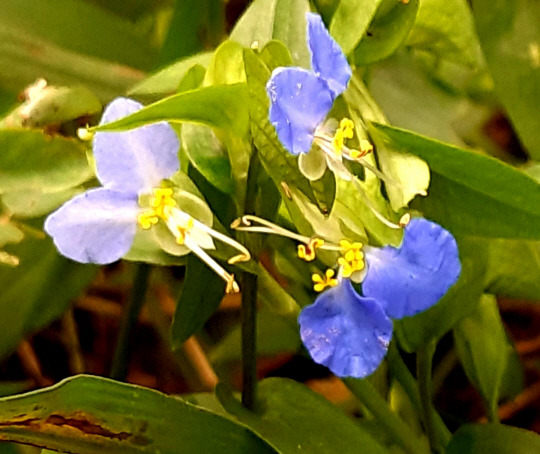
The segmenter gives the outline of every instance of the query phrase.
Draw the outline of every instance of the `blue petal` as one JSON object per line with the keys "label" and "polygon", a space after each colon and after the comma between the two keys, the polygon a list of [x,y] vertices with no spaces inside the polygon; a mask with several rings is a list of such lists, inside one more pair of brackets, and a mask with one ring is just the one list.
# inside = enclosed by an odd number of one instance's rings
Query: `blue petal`
{"label": "blue petal", "polygon": [[280,141],[289,152],[295,155],[306,153],[310,150],[316,128],[324,119],[332,107],[334,98],[325,81],[312,72],[299,68],[277,68],[273,73],[266,87],[267,92],[271,102],[269,114],[270,120],[275,127]]}
{"label": "blue petal", "polygon": [[429,308],[439,300],[457,280],[461,271],[458,248],[455,240],[450,233],[437,224],[421,218],[412,220],[405,229],[402,245],[398,248],[387,246],[381,249],[371,248],[365,251],[368,270],[362,285],[363,295],[376,299],[381,305],[389,317],[396,319],[414,315]]}
{"label": "blue petal", "polygon": [[311,53],[311,63],[314,71],[326,80],[333,94],[334,99],[345,90],[352,74],[351,69],[344,54],[339,46],[326,29],[320,15],[313,13],[307,13],[306,16],[308,26],[307,33],[308,46]]}
{"label": "blue petal", "polygon": [[[128,131],[112,132],[99,132],[95,134],[93,146],[98,178],[106,188],[118,191],[135,194],[146,192],[159,185],[162,180],[171,176],[179,169],[179,162],[178,158],[179,142],[177,135],[168,123],[156,123]],[[124,117],[141,109],[142,105],[128,98],[117,98],[107,106],[101,120],[100,124],[108,123]]]}
{"label": "blue petal", "polygon": [[136,196],[109,190],[104,188],[98,188],[86,192],[75,197],[67,202],[47,218],[45,224],[45,231],[53,238],[54,242],[61,254],[78,262],[87,263],[105,264],[114,262],[126,254],[132,245],[136,230],[137,221],[138,205]]}
{"label": "blue petal", "polygon": [[376,370],[386,354],[387,348],[392,336],[392,323],[375,300],[358,295],[348,279],[344,279],[339,285],[322,293],[312,305],[305,307],[299,315],[300,333],[303,342],[315,362],[325,365],[337,376],[363,378]]}

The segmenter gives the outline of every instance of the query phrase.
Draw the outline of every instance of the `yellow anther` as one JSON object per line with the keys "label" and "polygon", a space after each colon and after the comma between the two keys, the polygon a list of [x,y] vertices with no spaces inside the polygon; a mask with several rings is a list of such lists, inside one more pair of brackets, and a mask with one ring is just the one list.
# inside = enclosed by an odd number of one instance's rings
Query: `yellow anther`
{"label": "yellow anther", "polygon": [[345,118],[341,120],[339,129],[343,131],[343,134],[344,138],[349,138],[349,139],[354,137],[354,125],[353,121],[348,118]]}
{"label": "yellow anther", "polygon": [[186,233],[193,228],[194,224],[193,218],[189,217],[186,222],[182,225],[183,224],[179,224],[175,225],[175,236],[177,244],[182,245],[185,241]]}
{"label": "yellow anther", "polygon": [[146,230],[150,228],[151,226],[156,224],[158,222],[158,218],[154,210],[149,210],[138,215],[138,223],[142,228]]}
{"label": "yellow anther", "polygon": [[334,152],[337,156],[341,156],[342,151],[344,144],[344,137],[342,129],[338,129],[335,134],[332,140],[332,147]]}
{"label": "yellow anther", "polygon": [[302,244],[298,245],[298,257],[306,261],[311,261],[315,259],[316,253],[316,249],[320,248],[324,244],[324,240],[319,238],[315,238],[310,240],[308,244]]}
{"label": "yellow anther", "polygon": [[153,192],[153,196],[150,202],[151,208],[138,215],[138,224],[144,229],[149,229],[151,226],[156,224],[160,218],[166,221],[170,214],[170,209],[177,205],[173,197],[173,190],[170,188],[156,188]]}
{"label": "yellow anther", "polygon": [[358,242],[354,242],[352,243],[346,240],[339,241],[342,249],[342,256],[337,260],[342,269],[342,275],[347,278],[357,271],[363,270],[365,266],[364,255],[362,250],[363,244]]}
{"label": "yellow anther", "polygon": [[338,285],[339,281],[334,277],[335,273],[333,269],[327,269],[324,276],[314,273],[312,276],[312,280],[314,284],[314,290],[317,292],[321,292],[327,287],[334,287]]}
{"label": "yellow anther", "polygon": [[239,293],[240,289],[234,278],[234,274],[230,274],[226,284],[226,288],[225,290],[226,294],[237,293]]}
{"label": "yellow anther", "polygon": [[337,156],[341,156],[342,150],[344,146],[345,139],[353,138],[354,134],[354,122],[347,118],[342,119],[338,128],[332,140],[332,148]]}
{"label": "yellow anther", "polygon": [[365,139],[361,139],[360,144],[360,150],[352,149],[349,154],[352,159],[358,159],[363,157],[373,151],[373,146],[369,141]]}

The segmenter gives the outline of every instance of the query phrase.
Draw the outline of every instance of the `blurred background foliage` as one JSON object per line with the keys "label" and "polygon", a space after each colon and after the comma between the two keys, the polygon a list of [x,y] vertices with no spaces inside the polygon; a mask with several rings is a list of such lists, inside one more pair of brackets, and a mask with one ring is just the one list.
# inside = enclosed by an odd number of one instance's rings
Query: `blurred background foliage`
{"label": "blurred background foliage", "polygon": [[[507,424],[540,432],[540,246],[540,220],[538,188],[522,173],[540,181],[540,112],[540,6],[536,1],[394,0],[313,0],[310,5],[320,12],[336,40],[340,43],[390,124],[451,145],[431,142],[381,127],[377,134],[414,148],[432,167],[430,198],[414,201],[413,207],[439,221],[458,236],[469,281],[434,309],[396,326],[401,348],[410,352],[422,347],[428,339],[441,339],[434,361],[434,401],[452,431],[465,422],[484,421],[491,411]],[[309,2],[297,0],[258,0],[250,6],[243,0],[0,0],[0,249],[0,312],[3,322],[0,337],[0,394],[8,395],[48,385],[78,373],[109,375],[118,329],[138,269],[128,261],[101,268],[76,264],[60,257],[42,231],[43,216],[94,182],[87,143],[75,139],[77,127],[97,123],[102,106],[117,96],[128,94],[146,102],[201,86],[235,82],[234,63],[244,64],[242,47],[229,43],[219,47],[221,61],[212,52],[228,37],[248,48],[256,40],[261,50],[271,39],[281,40],[290,51],[275,45],[265,61],[309,65],[301,19]],[[187,259],[188,267],[154,268],[133,342],[127,381],[171,393],[192,393],[191,400],[212,411],[225,412],[213,395],[206,394],[219,380],[238,390],[240,356],[239,297],[201,294],[202,290],[181,286],[190,273],[217,289],[199,261]],[[273,239],[274,253],[260,257],[265,267],[258,328],[259,377],[281,376],[304,382],[352,415],[363,411],[346,388],[302,352],[293,308],[309,303],[314,297],[302,283],[310,280],[308,270],[297,265],[290,243]],[[247,143],[231,141],[206,127],[187,125],[181,129],[185,169],[224,225],[236,215],[230,201],[239,179],[221,143],[241,150]],[[467,452],[467,437],[473,437],[485,452],[523,452],[531,441],[512,431],[492,434],[490,425],[480,434],[470,427],[459,429],[447,452]],[[299,408],[298,419],[310,413],[300,404],[311,399],[325,412],[335,411],[294,383],[266,380],[261,390],[284,419],[291,407]],[[456,153],[473,175],[483,172],[492,178],[473,182],[452,180],[446,162],[429,161],[431,147],[443,152],[454,152],[450,145],[489,155],[513,167]],[[394,409],[406,415],[414,405],[397,384],[387,385],[380,370],[370,382],[389,395]],[[265,424],[236,407],[227,388],[218,392],[222,405],[265,440]],[[70,384],[76,397],[94,388],[131,397],[132,390],[85,380]],[[237,430],[247,449],[270,449],[223,418],[224,430]],[[280,433],[271,443],[278,452],[289,452],[292,434]],[[270,212],[277,207],[278,194],[268,176],[259,183],[268,190]],[[342,421],[346,447],[366,439]],[[491,191],[500,182],[513,189],[493,199]],[[41,99],[28,110],[20,103],[31,100],[37,91]],[[0,447],[9,453],[28,449],[6,443]],[[480,226],[473,221],[475,212],[488,213]],[[76,440],[70,449],[93,452]],[[321,421],[320,440],[332,435]],[[62,387],[49,398],[64,402]],[[161,405],[149,393],[148,398],[158,413]],[[38,444],[44,442],[23,436],[19,441]],[[155,253],[153,261],[164,264],[164,254]],[[43,91],[38,79],[45,79],[51,91]],[[313,427],[301,427],[299,434],[312,433]],[[366,427],[366,433],[377,434],[377,427]],[[39,397],[19,404],[33,406]],[[255,140],[257,148],[271,147]],[[498,451],[491,444],[499,437]]]}

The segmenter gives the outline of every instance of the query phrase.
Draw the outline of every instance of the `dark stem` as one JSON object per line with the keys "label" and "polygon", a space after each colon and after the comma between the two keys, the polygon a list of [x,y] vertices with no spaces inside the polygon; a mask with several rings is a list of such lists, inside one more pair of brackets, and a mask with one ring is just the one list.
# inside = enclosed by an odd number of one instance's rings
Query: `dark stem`
{"label": "dark stem", "polygon": [[114,354],[110,373],[110,377],[116,380],[124,381],[127,375],[130,357],[130,342],[133,330],[137,322],[144,300],[148,284],[151,267],[148,264],[142,263],[137,266],[131,295],[127,305],[125,306],[120,324],[116,347]]}
{"label": "dark stem", "polygon": [[255,410],[256,396],[257,375],[256,362],[257,357],[256,334],[257,291],[257,275],[249,273],[243,273],[242,278],[242,382],[242,403],[248,410]]}
{"label": "dark stem", "polygon": [[[256,403],[257,371],[257,347],[256,343],[257,311],[257,296],[258,290],[257,275],[245,272],[243,272],[241,282],[242,324],[242,403],[248,410],[254,410]],[[257,180],[259,170],[260,162],[256,151],[254,150],[251,156],[247,182],[246,187],[246,194],[244,210],[245,214],[256,214]],[[254,261],[258,260],[259,244],[259,240],[257,236],[249,235],[244,235],[244,243],[251,253]]]}

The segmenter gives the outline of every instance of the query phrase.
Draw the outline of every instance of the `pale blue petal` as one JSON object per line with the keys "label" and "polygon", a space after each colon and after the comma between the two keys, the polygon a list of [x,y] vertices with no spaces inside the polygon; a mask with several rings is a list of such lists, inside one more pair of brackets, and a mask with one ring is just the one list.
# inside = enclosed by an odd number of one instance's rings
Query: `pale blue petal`
{"label": "pale blue petal", "polygon": [[304,308],[299,316],[300,334],[303,342],[314,361],[328,367],[336,376],[361,378],[370,374],[376,370],[386,354],[388,346],[392,336],[392,322],[374,299],[359,296],[348,279],[344,279],[339,285],[326,291],[317,297],[313,304]]}
{"label": "pale blue petal", "polygon": [[307,38],[308,44],[311,54],[311,63],[314,71],[326,80],[333,94],[334,99],[345,90],[352,74],[351,69],[344,54],[339,46],[329,33],[325,27],[321,17],[317,14],[313,13],[307,13],[306,16],[308,26],[307,31]]}
{"label": "pale blue petal", "polygon": [[[94,137],[93,148],[98,178],[105,188],[128,193],[138,194],[159,186],[162,180],[171,176],[179,169],[179,162],[178,158],[179,142],[177,135],[170,125],[166,123],[156,123],[131,130],[115,132],[97,132]],[[107,106],[101,120],[100,124],[108,123],[124,117],[141,109],[142,105],[128,98],[117,98]]]}
{"label": "pale blue petal", "polygon": [[128,252],[132,244],[136,232],[138,208],[137,197],[103,188],[97,188],[79,195],[67,202],[46,219],[44,227],[46,232],[52,237],[57,248],[61,254],[73,260],[83,263],[107,264],[118,260]]}
{"label": "pale blue petal", "polygon": [[285,148],[292,154],[307,153],[311,148],[316,128],[324,119],[332,107],[333,103],[333,97],[325,81],[312,72],[299,68],[279,68],[274,71],[266,87],[267,92],[270,99],[270,108],[269,115],[271,123],[275,126],[279,139]]}
{"label": "pale blue petal", "polygon": [[363,295],[376,299],[390,318],[397,319],[414,315],[427,309],[437,303],[440,299],[457,280],[461,271],[458,248],[455,240],[451,234],[436,223],[420,218],[412,220],[405,229],[402,245],[398,248],[387,246],[381,249],[370,248],[365,251],[368,270],[362,285]]}

